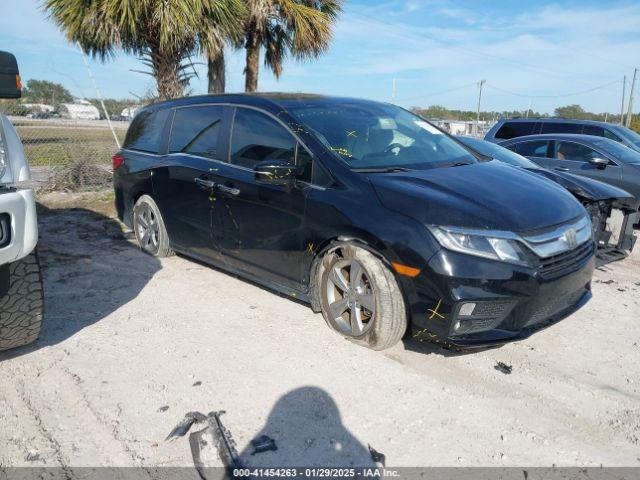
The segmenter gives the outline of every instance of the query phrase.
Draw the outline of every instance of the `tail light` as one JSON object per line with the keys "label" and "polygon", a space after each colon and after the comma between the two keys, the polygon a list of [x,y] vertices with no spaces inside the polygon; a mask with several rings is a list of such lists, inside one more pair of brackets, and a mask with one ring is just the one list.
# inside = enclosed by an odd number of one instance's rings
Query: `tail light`
{"label": "tail light", "polygon": [[112,157],[112,163],[114,172],[117,169],[122,165],[124,161],[124,157],[120,154],[117,154]]}

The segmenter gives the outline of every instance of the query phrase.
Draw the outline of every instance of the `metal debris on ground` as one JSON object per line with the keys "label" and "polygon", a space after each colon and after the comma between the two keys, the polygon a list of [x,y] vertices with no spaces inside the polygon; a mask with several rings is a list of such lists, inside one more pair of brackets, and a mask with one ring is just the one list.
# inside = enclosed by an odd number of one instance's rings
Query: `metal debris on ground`
{"label": "metal debris on ground", "polygon": [[276,443],[274,439],[266,435],[262,435],[250,441],[250,443],[254,450],[251,455],[269,451],[275,451],[278,449]]}
{"label": "metal debris on ground", "polygon": [[382,467],[385,467],[386,459],[385,455],[375,450],[372,446],[368,444],[368,448],[371,458],[373,462],[378,463],[382,465]]}
{"label": "metal debris on ground", "polygon": [[236,443],[232,437],[231,433],[222,423],[220,417],[225,411],[214,412],[205,415],[199,412],[188,412],[185,416],[168,435],[166,440],[171,440],[185,435],[194,424],[205,424],[204,428],[190,434],[189,441],[195,467],[201,479],[206,480],[206,459],[212,462],[220,460],[230,476],[234,469],[242,469],[243,467],[236,449]]}
{"label": "metal debris on ground", "polygon": [[206,421],[207,417],[199,412],[188,412],[184,417],[172,430],[166,438],[165,441],[170,441],[175,439],[179,437],[183,437],[189,431],[193,424],[197,423],[201,423]]}
{"label": "metal debris on ground", "polygon": [[166,406],[161,406],[158,410],[158,412],[166,412],[169,408],[169,406],[165,405]]}
{"label": "metal debris on ground", "polygon": [[504,374],[510,374],[512,373],[512,369],[513,367],[502,362],[497,362],[497,364],[493,368],[497,370]]}

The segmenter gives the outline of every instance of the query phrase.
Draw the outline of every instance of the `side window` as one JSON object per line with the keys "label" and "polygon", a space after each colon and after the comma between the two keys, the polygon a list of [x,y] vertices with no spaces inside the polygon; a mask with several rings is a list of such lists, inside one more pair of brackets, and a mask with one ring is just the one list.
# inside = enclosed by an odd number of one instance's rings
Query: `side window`
{"label": "side window", "polygon": [[608,129],[604,129],[604,137],[618,142],[622,142],[622,139],[617,135]]}
{"label": "side window", "polygon": [[547,157],[547,154],[549,143],[548,141],[529,141],[527,142],[518,143],[507,148],[513,150],[522,156],[529,157],[539,157],[543,158]]}
{"label": "side window", "polygon": [[542,126],[541,134],[554,133],[561,133],[582,134],[582,124],[571,123],[551,122],[544,122]]}
{"label": "side window", "polygon": [[585,125],[582,133],[586,135],[589,135],[603,137],[605,136],[605,130],[603,127],[595,125]]}
{"label": "side window", "polygon": [[495,133],[495,138],[502,139],[509,139],[518,137],[522,136],[531,135],[536,124],[536,122],[505,122],[501,128]]}
{"label": "side window", "polygon": [[212,105],[213,106],[201,106],[178,108],[175,112],[171,133],[169,148],[169,153],[186,153],[215,159],[219,158],[218,150],[224,107]]}
{"label": "side window", "polygon": [[554,157],[559,160],[566,160],[587,162],[593,158],[601,156],[598,152],[586,146],[572,142],[560,141],[556,141],[555,148],[555,153]]}
{"label": "side window", "polygon": [[258,163],[265,160],[275,159],[295,163],[296,139],[280,124],[265,114],[251,109],[243,108],[236,108],[231,140],[230,163],[252,169]]}
{"label": "side window", "polygon": [[297,178],[303,181],[311,182],[313,168],[311,155],[286,128],[266,114],[250,109],[237,107],[235,112],[230,149],[230,163],[252,169],[260,162],[267,160],[282,160],[296,165]]}
{"label": "side window", "polygon": [[123,148],[156,154],[160,152],[164,131],[164,127],[170,111],[169,109],[152,111],[144,111],[136,116],[128,130]]}

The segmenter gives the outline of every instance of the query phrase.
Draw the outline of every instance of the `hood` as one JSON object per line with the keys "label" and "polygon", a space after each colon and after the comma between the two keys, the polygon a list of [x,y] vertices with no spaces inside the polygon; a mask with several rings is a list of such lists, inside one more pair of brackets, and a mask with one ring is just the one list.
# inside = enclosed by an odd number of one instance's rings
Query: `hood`
{"label": "hood", "polygon": [[528,170],[551,180],[565,188],[575,196],[582,200],[600,201],[613,200],[617,201],[619,204],[626,205],[630,208],[634,209],[638,202],[633,195],[624,190],[606,183],[593,179],[564,172],[551,171],[543,168],[533,168]]}
{"label": "hood", "polygon": [[554,183],[522,169],[512,167],[497,161],[492,161],[456,167],[437,168],[403,173],[378,173],[370,175],[370,180],[385,207],[411,217],[424,224],[439,225],[524,232],[548,227],[566,222],[585,214],[584,208],[571,194]]}

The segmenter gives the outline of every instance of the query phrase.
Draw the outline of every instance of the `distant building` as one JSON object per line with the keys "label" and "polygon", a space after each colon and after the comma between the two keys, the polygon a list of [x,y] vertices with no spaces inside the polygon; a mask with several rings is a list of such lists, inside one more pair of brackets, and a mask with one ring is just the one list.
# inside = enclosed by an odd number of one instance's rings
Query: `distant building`
{"label": "distant building", "polygon": [[98,109],[88,101],[75,98],[74,103],[65,103],[60,105],[59,112],[61,117],[78,120],[96,120],[100,119],[100,114]]}
{"label": "distant building", "polygon": [[133,106],[127,107],[123,109],[120,115],[122,117],[127,120],[131,120],[136,114],[141,107],[140,105],[135,105]]}
{"label": "distant building", "polygon": [[21,105],[34,112],[49,113],[50,113],[54,112],[55,108],[52,106],[47,104],[31,103],[25,103]]}

